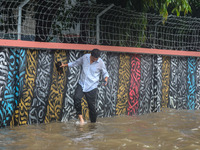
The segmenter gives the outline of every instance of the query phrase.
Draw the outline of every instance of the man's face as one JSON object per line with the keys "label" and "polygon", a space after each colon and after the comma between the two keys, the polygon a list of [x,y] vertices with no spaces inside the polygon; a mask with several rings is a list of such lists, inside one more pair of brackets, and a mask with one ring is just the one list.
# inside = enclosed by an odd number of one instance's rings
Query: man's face
{"label": "man's face", "polygon": [[95,56],[91,56],[91,61],[93,62],[95,62],[99,59],[94,57]]}

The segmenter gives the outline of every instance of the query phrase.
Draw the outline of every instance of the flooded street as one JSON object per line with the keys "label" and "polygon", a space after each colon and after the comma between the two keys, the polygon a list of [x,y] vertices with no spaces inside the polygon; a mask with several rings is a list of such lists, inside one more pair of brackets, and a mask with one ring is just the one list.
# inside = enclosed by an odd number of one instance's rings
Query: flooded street
{"label": "flooded street", "polygon": [[8,127],[0,129],[0,150],[5,150],[9,149],[16,150],[20,149],[21,150],[42,149],[49,150],[75,150],[79,149],[92,150],[114,150],[118,149],[137,150],[146,150],[150,149],[155,150],[169,150],[173,149],[190,150],[200,149],[200,111],[166,109],[161,112],[148,114],[137,116],[119,116],[108,118],[99,118],[95,124],[89,123],[83,126],[77,125],[75,124],[76,120],[72,120],[66,123],[56,122],[47,124],[33,125],[26,125],[14,127],[12,128]]}

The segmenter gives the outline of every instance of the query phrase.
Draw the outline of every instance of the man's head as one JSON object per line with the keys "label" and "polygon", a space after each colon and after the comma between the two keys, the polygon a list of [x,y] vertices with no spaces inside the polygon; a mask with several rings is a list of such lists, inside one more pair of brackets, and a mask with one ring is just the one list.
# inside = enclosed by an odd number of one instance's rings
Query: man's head
{"label": "man's head", "polygon": [[93,57],[98,59],[100,57],[100,53],[101,53],[99,49],[93,49],[91,53],[91,57],[92,55]]}

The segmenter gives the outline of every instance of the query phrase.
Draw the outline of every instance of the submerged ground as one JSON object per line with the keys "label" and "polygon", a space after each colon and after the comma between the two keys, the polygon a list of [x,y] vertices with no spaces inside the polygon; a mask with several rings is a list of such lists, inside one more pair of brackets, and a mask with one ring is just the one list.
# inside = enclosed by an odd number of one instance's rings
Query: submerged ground
{"label": "submerged ground", "polygon": [[99,118],[96,124],[88,123],[83,126],[77,125],[75,119],[65,123],[57,122],[46,124],[17,126],[12,128],[8,127],[0,129],[0,149],[11,149],[13,150],[18,149],[22,150],[41,149],[56,150],[54,149],[64,150],[68,149],[73,150],[79,149],[94,150],[98,149],[102,150],[130,149],[137,150],[160,149],[165,150],[174,149],[189,150],[200,149],[200,111],[183,110],[163,109],[161,112],[148,114],[137,116],[119,116],[108,118]]}

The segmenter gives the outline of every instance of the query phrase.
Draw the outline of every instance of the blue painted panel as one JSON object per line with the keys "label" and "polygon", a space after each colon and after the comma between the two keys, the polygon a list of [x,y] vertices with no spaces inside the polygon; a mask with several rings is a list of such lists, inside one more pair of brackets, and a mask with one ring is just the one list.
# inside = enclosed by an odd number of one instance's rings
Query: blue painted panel
{"label": "blue painted panel", "polygon": [[188,68],[187,83],[187,102],[188,106],[187,108],[191,110],[194,110],[195,109],[196,95],[195,97],[196,91],[196,76],[195,78],[196,74],[196,58],[192,57],[188,57]]}

